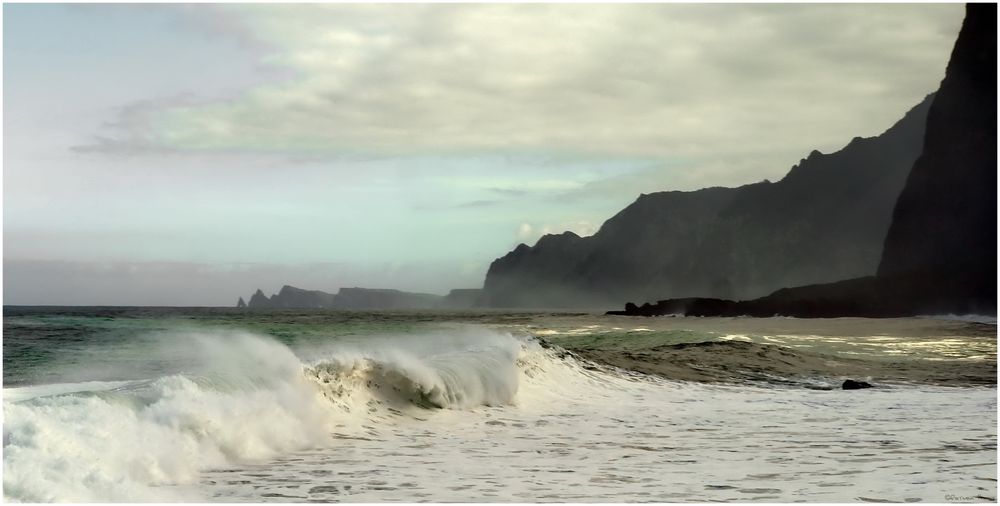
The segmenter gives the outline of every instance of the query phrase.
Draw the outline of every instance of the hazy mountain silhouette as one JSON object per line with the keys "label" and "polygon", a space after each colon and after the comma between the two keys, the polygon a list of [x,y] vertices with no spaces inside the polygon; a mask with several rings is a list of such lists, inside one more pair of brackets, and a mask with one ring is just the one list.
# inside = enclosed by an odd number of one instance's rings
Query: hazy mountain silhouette
{"label": "hazy mountain silhouette", "polygon": [[239,298],[237,307],[251,309],[320,309],[353,310],[434,309],[465,309],[478,306],[482,289],[453,289],[445,296],[422,293],[407,292],[394,289],[342,288],[335,294],[314,290],[307,290],[291,286],[285,284],[278,293],[268,297],[259,289],[251,296],[249,303],[244,303],[243,298]]}
{"label": "hazy mountain silhouette", "polygon": [[762,182],[734,188],[710,188],[689,192],[673,191],[645,194],[609,220],[591,237],[581,238],[571,232],[544,236],[532,247],[522,244],[490,265],[484,285],[483,303],[495,307],[590,307],[616,305],[625,300],[646,300],[675,296],[705,296],[744,299],[764,295],[781,287],[826,282],[876,273],[893,208],[913,164],[921,152],[931,94],[884,133],[874,138],[855,138],[841,150],[827,155],[814,150],[778,182]]}
{"label": "hazy mountain silhouette", "polygon": [[280,309],[337,309],[350,310],[373,309],[416,309],[437,308],[443,306],[446,297],[430,294],[405,292],[393,289],[345,288],[341,288],[336,295],[317,290],[306,290],[286,285],[277,293],[268,298],[259,288],[253,295],[247,305],[249,309],[271,308]]}

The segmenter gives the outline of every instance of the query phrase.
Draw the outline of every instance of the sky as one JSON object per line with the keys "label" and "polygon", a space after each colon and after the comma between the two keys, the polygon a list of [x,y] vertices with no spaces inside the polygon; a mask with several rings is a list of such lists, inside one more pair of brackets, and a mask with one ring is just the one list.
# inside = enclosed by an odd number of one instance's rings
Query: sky
{"label": "sky", "polygon": [[835,152],[855,137],[877,136],[938,87],[964,14],[962,4],[578,4],[104,4],[4,4],[3,13],[3,303],[7,304],[102,305],[232,305],[258,288],[273,294],[284,284],[328,291],[354,286],[438,293],[480,286],[490,263],[522,242],[532,244],[544,233],[594,234],[603,222],[644,193],[778,180],[809,151]]}

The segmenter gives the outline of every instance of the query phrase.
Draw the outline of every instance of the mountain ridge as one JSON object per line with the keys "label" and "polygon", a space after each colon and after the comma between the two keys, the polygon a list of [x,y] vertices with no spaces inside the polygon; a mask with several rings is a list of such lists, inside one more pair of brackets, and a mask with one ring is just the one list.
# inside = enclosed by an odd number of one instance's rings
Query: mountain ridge
{"label": "mountain ridge", "polygon": [[915,161],[893,209],[893,219],[888,230],[876,275],[776,290],[768,296],[742,301],[696,297],[661,300],[655,304],[626,304],[625,310],[608,313],[647,316],[677,313],[690,316],[748,316],[844,317],[898,317],[928,314],[996,314],[997,231],[997,85],[996,4],[967,4],[965,19],[951,55],[946,74],[927,115],[926,135],[920,157]]}
{"label": "mountain ridge", "polygon": [[495,307],[591,307],[619,304],[623,300],[647,300],[663,296],[694,295],[743,298],[762,295],[783,287],[875,274],[894,205],[912,165],[921,152],[927,113],[934,95],[930,94],[880,135],[866,138],[855,137],[837,152],[824,154],[814,149],[777,182],[763,181],[735,187],[710,187],[692,191],[667,191],[644,194],[603,223],[596,234],[585,238],[569,233],[542,236],[534,246],[520,245],[491,264],[484,283],[483,303]]}

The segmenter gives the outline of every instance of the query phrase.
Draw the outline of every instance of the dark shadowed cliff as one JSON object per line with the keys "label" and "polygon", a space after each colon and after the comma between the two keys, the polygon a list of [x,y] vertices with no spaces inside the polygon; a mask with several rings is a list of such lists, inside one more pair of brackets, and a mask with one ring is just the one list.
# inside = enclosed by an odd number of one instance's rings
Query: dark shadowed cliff
{"label": "dark shadowed cliff", "polygon": [[997,213],[997,85],[996,4],[970,4],[942,84],[928,114],[923,152],[914,164],[894,209],[877,275],[831,283],[784,289],[756,300],[740,301],[698,298],[665,300],[639,307],[630,304],[622,314],[652,315],[659,314],[772,316],[776,314],[807,317],[857,316],[897,316],[950,313],[996,314]]}
{"label": "dark shadowed cliff", "polygon": [[878,272],[879,276],[908,275],[935,272],[981,281],[976,290],[993,293],[995,302],[997,249],[997,85],[996,4],[970,4],[961,34],[953,50],[945,79],[929,112],[923,153],[914,165],[905,187],[896,204]]}
{"label": "dark shadowed cliff", "polygon": [[672,296],[753,297],[769,293],[781,287],[823,282],[874,274],[877,269],[894,204],[921,149],[930,96],[879,137],[854,139],[840,151],[828,155],[813,151],[777,183],[765,181],[736,188],[708,188],[691,192],[670,191],[644,195],[606,222],[594,236],[581,238],[570,232],[542,237],[533,248],[522,244],[490,266],[484,285],[483,303],[496,307],[589,307],[617,305],[626,300],[648,300]]}

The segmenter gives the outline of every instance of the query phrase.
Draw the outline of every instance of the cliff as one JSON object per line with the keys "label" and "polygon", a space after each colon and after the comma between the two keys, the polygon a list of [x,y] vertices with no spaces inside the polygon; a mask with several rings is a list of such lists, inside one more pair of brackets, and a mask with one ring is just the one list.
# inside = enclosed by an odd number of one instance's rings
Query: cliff
{"label": "cliff", "polygon": [[997,264],[997,65],[996,4],[969,4],[960,35],[953,50],[945,77],[928,115],[923,153],[914,165],[906,184],[896,204],[878,272],[879,276],[914,276],[933,275],[964,278],[969,282],[966,293],[954,295],[983,300],[991,297],[995,307]]}
{"label": "cliff", "polygon": [[929,96],[884,133],[874,138],[855,138],[837,153],[825,154],[814,150],[777,183],[765,181],[736,188],[708,188],[691,192],[670,191],[644,195],[610,219],[591,237],[581,238],[571,233],[544,236],[532,247],[522,244],[491,264],[484,283],[483,303],[495,307],[592,307],[636,300],[692,295],[746,299],[767,294],[781,287],[826,282],[876,273],[894,205],[911,168],[921,152],[927,115],[933,96]]}
{"label": "cliff", "polygon": [[637,315],[682,314],[695,316],[782,315],[809,317],[865,316],[870,317],[908,316],[924,314],[996,314],[997,210],[997,87],[996,4],[969,4],[965,21],[951,56],[946,75],[927,115],[926,135],[920,159],[916,160],[894,208],[877,274],[833,283],[784,289],[754,300],[738,301],[703,298],[671,299],[639,307],[629,303],[619,314]]}

